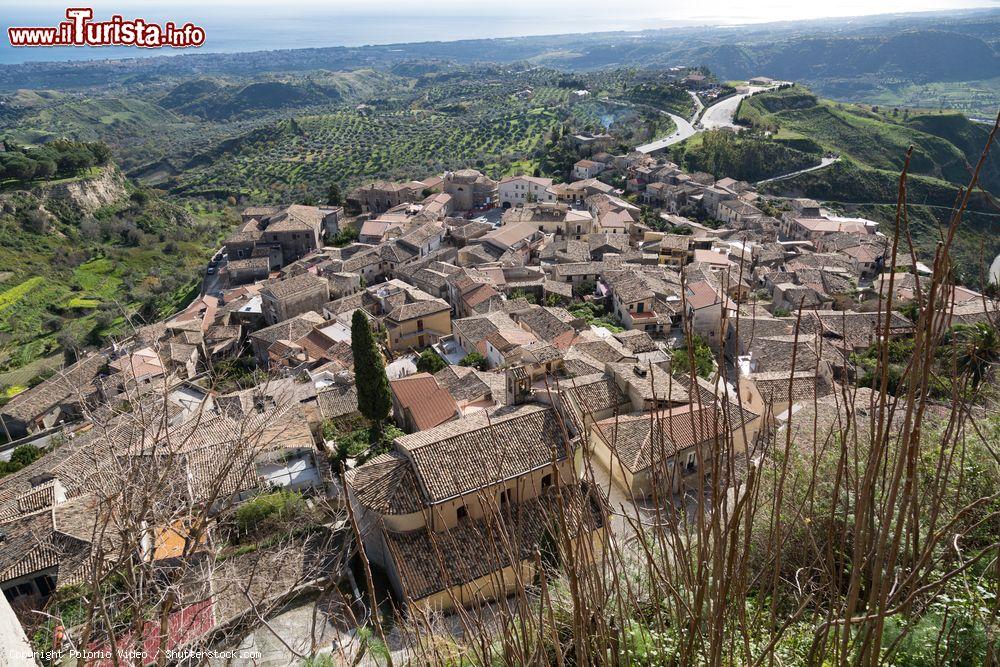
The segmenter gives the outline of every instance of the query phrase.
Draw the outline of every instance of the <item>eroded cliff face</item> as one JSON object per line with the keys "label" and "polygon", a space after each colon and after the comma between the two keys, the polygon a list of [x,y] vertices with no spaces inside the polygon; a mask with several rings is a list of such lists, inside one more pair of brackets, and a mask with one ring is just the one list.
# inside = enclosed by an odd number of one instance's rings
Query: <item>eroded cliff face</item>
{"label": "eroded cliff face", "polygon": [[37,185],[31,192],[43,201],[60,204],[83,214],[90,214],[103,207],[119,202],[127,196],[126,177],[117,167],[110,165],[102,168],[99,175],[77,180]]}

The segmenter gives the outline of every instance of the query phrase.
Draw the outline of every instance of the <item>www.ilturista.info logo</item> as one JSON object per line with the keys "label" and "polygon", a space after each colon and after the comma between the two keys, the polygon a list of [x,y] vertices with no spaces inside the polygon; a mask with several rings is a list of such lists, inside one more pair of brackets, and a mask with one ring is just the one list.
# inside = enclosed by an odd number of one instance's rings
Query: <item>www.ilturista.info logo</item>
{"label": "www.ilturista.info logo", "polygon": [[199,47],[205,42],[205,29],[188,22],[178,27],[173,21],[160,25],[140,18],[126,19],[119,15],[113,15],[109,21],[92,21],[94,11],[90,8],[68,8],[65,13],[67,20],[53,27],[9,27],[7,31],[10,43],[14,47],[78,46],[132,46],[146,48],[172,47],[176,48]]}

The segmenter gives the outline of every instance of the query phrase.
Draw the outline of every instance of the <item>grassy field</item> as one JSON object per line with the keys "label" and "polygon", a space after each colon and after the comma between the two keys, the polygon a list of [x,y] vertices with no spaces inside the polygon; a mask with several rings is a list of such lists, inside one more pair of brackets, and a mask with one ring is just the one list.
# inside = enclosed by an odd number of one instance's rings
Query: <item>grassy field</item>
{"label": "grassy field", "polygon": [[[837,153],[844,159],[828,168],[764,186],[765,191],[784,196],[805,196],[842,206],[887,224],[893,220],[899,174],[908,146],[913,146],[908,187],[908,201],[911,206],[914,242],[922,259],[930,263],[938,238],[960,187],[970,178],[968,164],[977,160],[984,146],[988,129],[958,113],[832,102],[816,98],[809,90],[797,86],[749,98],[740,107],[737,118],[744,124],[770,133],[774,140],[807,153]],[[953,251],[957,272],[971,284],[979,284],[987,265],[1000,250],[1000,237],[996,232],[1000,217],[982,195],[975,195]],[[981,185],[992,192],[1000,189],[1000,159],[992,155],[981,173]]]}
{"label": "grassy field", "polygon": [[[924,108],[934,110],[948,110],[960,112],[974,118],[991,119],[995,118],[998,111],[997,100],[1000,93],[1000,77],[969,81],[942,81],[923,83],[883,83],[870,91],[855,92],[849,95],[851,99],[882,106],[905,108]],[[833,87],[830,92],[835,93],[837,88]]]}

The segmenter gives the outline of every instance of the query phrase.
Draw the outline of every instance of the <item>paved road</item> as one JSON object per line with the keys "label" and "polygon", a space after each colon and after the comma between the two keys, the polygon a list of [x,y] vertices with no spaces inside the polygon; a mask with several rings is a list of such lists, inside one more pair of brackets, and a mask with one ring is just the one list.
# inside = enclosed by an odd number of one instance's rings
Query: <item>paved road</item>
{"label": "paved road", "polygon": [[1000,255],[997,255],[993,261],[990,268],[990,281],[994,283],[1000,283]]}
{"label": "paved road", "polygon": [[661,110],[660,113],[670,116],[676,125],[676,130],[672,134],[641,146],[636,147],[636,150],[643,153],[649,153],[657,151],[682,141],[692,136],[697,132],[690,122],[679,116]]}
{"label": "paved road", "polygon": [[[756,92],[770,89],[777,86],[769,87],[749,87],[748,92],[725,99],[704,109],[702,114],[703,104],[694,92],[688,91],[695,102],[696,109],[691,119],[697,119],[701,113],[701,120],[695,126],[688,120],[674,114],[659,110],[663,114],[670,116],[678,128],[672,134],[649,143],[636,147],[635,150],[644,153],[652,153],[685,140],[703,130],[716,129],[726,127],[741,129],[733,123],[733,118],[741,100]],[[604,99],[603,101],[626,106],[634,106],[628,103],[616,100]]]}
{"label": "paved road", "polygon": [[[684,140],[693,135],[697,132],[688,120],[674,114],[656,108],[643,105],[671,118],[677,127],[672,134],[641,146],[636,147],[635,150],[640,152],[647,153],[653,152]],[[620,106],[635,108],[636,104],[629,102],[607,98],[600,98],[601,102],[612,104]]]}
{"label": "paved road", "polygon": [[706,130],[725,128],[741,129],[733,123],[733,118],[740,102],[745,98],[757,92],[770,89],[775,86],[769,87],[749,87],[748,92],[732,96],[708,107],[702,116],[699,125]]}
{"label": "paved road", "polygon": [[694,101],[695,105],[695,110],[691,117],[692,122],[699,118],[701,113],[704,108],[704,105],[699,97],[696,92],[688,90],[688,93]]}
{"label": "paved road", "polygon": [[786,179],[806,173],[822,169],[840,160],[840,157],[822,157],[820,164],[811,167],[769,178],[757,182],[756,185],[759,185],[767,183]]}

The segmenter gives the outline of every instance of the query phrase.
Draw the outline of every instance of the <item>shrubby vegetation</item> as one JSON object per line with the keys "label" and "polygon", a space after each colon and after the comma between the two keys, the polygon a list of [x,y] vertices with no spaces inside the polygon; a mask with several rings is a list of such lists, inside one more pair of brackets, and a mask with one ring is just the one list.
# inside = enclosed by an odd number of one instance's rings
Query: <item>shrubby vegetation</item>
{"label": "shrubby vegetation", "polygon": [[10,141],[4,141],[5,152],[0,153],[0,182],[8,179],[23,184],[35,180],[43,181],[55,178],[63,178],[77,175],[94,166],[101,166],[108,163],[110,156],[110,148],[102,142],[78,142],[62,139],[58,139],[38,146],[24,147]]}
{"label": "shrubby vegetation", "polygon": [[679,85],[653,81],[639,83],[626,91],[625,98],[633,102],[644,104],[673,113],[686,118],[690,116],[694,109],[694,103],[687,91]]}
{"label": "shrubby vegetation", "polygon": [[819,158],[785,146],[766,137],[760,132],[743,132],[738,135],[728,131],[718,130],[701,133],[697,143],[682,153],[684,166],[689,171],[703,171],[719,178],[726,176],[751,183],[813,166],[819,163]]}
{"label": "shrubby vegetation", "polygon": [[449,365],[432,349],[428,348],[423,351],[419,356],[416,363],[417,372],[436,373]]}
{"label": "shrubby vegetation", "polygon": [[691,359],[689,355],[693,354],[694,362],[694,371],[699,377],[709,378],[715,370],[715,356],[705,340],[698,336],[694,336],[689,351],[689,346],[685,345],[674,350],[671,354],[671,369],[690,376],[691,370]]}
{"label": "shrubby vegetation", "polygon": [[481,353],[473,351],[468,353],[460,360],[459,365],[462,366],[475,368],[481,371],[487,371],[489,367],[488,365],[488,361]]}
{"label": "shrubby vegetation", "polygon": [[607,312],[604,306],[593,302],[585,302],[571,305],[567,310],[575,316],[580,318],[587,322],[588,325],[603,327],[612,332],[620,332],[625,331],[612,313]]}
{"label": "shrubby vegetation", "polygon": [[239,506],[234,513],[234,522],[238,530],[243,533],[266,532],[269,523],[276,521],[288,521],[305,512],[305,502],[301,493],[279,490],[271,493],[258,495]]}
{"label": "shrubby vegetation", "polygon": [[[25,444],[15,448],[11,454],[9,461],[0,461],[0,478],[19,471],[39,458],[45,453],[45,449],[41,449],[29,444]],[[0,438],[5,437],[1,433]]]}
{"label": "shrubby vegetation", "polygon": [[68,349],[71,360],[77,351],[100,344],[107,336],[125,331],[134,322],[152,321],[179,310],[198,294],[205,263],[221,237],[239,218],[223,205],[192,203],[184,207],[165,201],[153,191],[137,190],[130,197],[87,215],[59,200],[22,192],[6,194],[0,203],[0,261],[7,270],[0,284],[0,370],[12,370]]}

